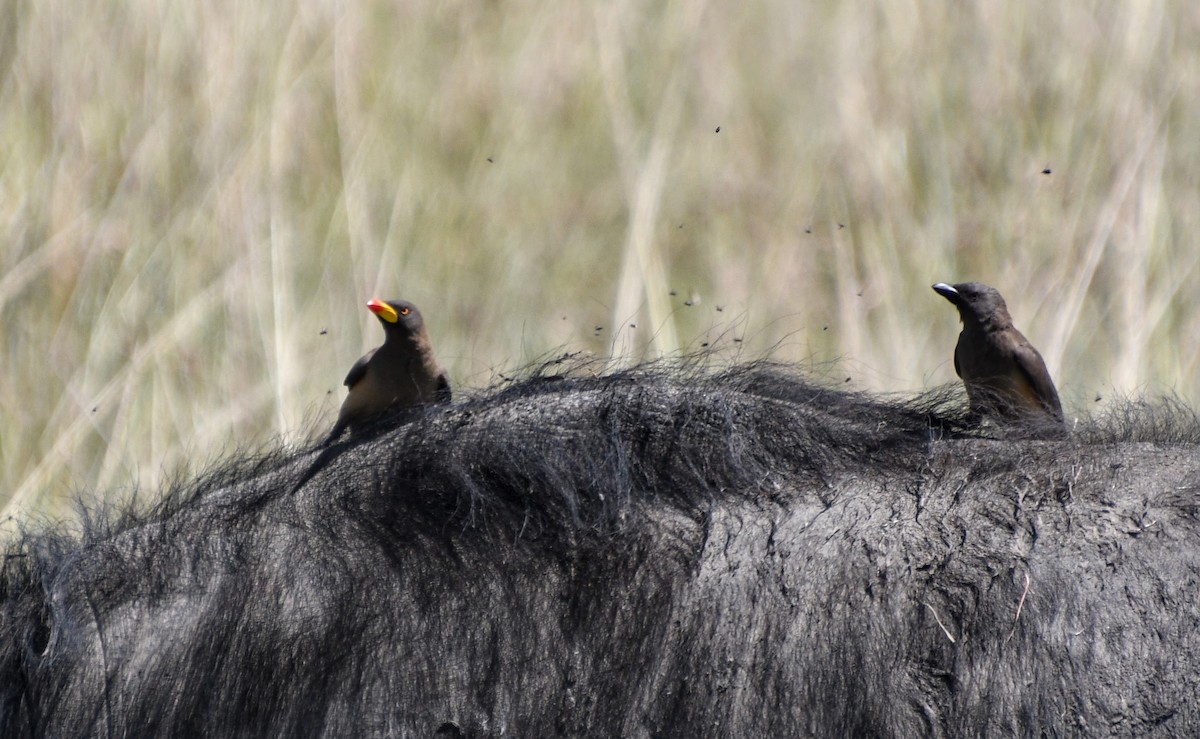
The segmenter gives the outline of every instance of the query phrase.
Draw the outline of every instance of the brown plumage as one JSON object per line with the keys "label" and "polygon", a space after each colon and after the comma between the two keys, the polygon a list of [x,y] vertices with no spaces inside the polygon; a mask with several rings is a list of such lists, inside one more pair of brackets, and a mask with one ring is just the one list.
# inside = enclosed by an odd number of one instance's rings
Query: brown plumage
{"label": "brown plumage", "polygon": [[980,283],[971,282],[952,285],[937,283],[931,287],[957,307],[963,324],[954,353],[955,371],[964,382],[973,413],[990,417],[999,422],[1019,422],[1046,427],[1048,422],[1055,427],[1062,425],[1063,415],[1058,394],[1042,357],[1023,334],[1014,327],[1003,298],[996,289]]}
{"label": "brown plumage", "polygon": [[438,363],[423,317],[415,305],[406,301],[384,301],[373,299],[366,305],[379,319],[385,334],[384,343],[355,362],[343,382],[349,390],[334,427],[325,442],[332,442],[344,431],[374,420],[387,412],[427,404],[451,402],[451,390],[447,376]]}
{"label": "brown plumage", "polygon": [[331,445],[347,430],[353,431],[391,412],[399,412],[424,405],[451,402],[451,389],[447,376],[438,363],[422,315],[415,305],[406,301],[383,301],[373,298],[366,305],[380,319],[385,335],[384,343],[357,360],[346,376],[344,383],[349,389],[333,428],[321,445],[322,452],[292,488],[294,492],[303,486],[338,453],[338,448]]}

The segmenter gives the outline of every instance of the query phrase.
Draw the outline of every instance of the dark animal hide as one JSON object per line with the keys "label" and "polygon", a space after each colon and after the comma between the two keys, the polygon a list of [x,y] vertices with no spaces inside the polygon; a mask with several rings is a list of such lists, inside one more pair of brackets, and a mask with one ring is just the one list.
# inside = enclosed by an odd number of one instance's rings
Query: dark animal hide
{"label": "dark animal hide", "polygon": [[106,737],[187,736],[612,736],[965,736],[1194,735],[1200,732],[1200,463],[1196,418],[1178,404],[1105,424],[1088,422],[1063,441],[996,440],[970,430],[962,400],[876,398],[823,389],[777,366],[757,364],[714,373],[655,365],[593,378],[536,376],[340,443],[344,450],[292,494],[314,451],[278,452],[232,463],[165,494],[150,510],[85,518],[78,539],[52,526],[11,543],[0,578],[0,736]]}

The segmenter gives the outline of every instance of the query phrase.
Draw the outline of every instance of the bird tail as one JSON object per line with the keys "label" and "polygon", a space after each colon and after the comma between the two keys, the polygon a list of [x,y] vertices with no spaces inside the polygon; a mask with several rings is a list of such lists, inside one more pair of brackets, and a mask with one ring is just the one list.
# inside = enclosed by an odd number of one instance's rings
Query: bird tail
{"label": "bird tail", "polygon": [[305,471],[297,483],[292,488],[289,494],[294,494],[306,484],[341,451],[334,444],[346,426],[338,424],[317,447],[320,451],[317,457]]}

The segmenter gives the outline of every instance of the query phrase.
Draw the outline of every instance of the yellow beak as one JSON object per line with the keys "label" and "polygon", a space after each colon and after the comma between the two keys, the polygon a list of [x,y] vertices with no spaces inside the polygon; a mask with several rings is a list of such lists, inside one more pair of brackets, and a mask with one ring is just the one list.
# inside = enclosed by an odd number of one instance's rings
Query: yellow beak
{"label": "yellow beak", "polygon": [[399,317],[396,311],[387,303],[378,299],[371,299],[367,304],[368,309],[382,319],[390,323],[396,323]]}

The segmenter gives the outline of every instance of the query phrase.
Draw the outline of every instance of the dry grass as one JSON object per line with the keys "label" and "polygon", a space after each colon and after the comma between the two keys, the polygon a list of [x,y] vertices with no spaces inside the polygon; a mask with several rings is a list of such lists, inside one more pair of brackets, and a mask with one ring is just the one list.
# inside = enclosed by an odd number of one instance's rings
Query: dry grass
{"label": "dry grass", "polygon": [[1094,395],[1169,390],[1200,400],[1200,247],[1200,57],[1195,51],[1200,12],[1188,2],[953,3],[885,0],[870,7],[827,0],[800,4],[383,2],[339,3],[8,2],[0,5],[0,325],[5,361],[0,389],[0,499],[9,514],[57,510],[72,491],[149,487],[180,465],[279,435],[295,439],[331,421],[346,367],[381,336],[362,304],[371,295],[411,298],[426,310],[443,360],[460,386],[486,385],[496,373],[561,347],[638,359],[710,342],[790,361],[839,359],[854,387],[905,391],[951,381],[956,315],[928,286],[938,280],[978,279],[995,285],[1052,367],[1069,410],[1095,407]]}

